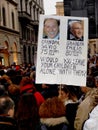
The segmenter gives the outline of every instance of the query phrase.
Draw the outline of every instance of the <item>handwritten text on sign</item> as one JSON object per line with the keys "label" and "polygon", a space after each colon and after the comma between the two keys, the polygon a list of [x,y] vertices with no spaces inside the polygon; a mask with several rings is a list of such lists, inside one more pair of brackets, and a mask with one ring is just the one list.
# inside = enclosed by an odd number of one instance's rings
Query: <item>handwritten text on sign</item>
{"label": "handwritten text on sign", "polygon": [[[43,31],[42,30],[42,23],[44,23],[44,19],[46,16],[42,15],[40,18],[41,24],[40,22],[39,31],[39,36],[38,45],[37,58],[36,77],[36,83],[40,83],[57,84],[62,84],[81,85],[86,85],[87,66],[87,29],[85,29],[86,26],[87,28],[87,18],[84,18],[84,40],[83,41],[67,40],[67,29],[65,25],[67,25],[67,20],[68,22],[69,17],[62,17],[58,16],[58,20],[59,19],[61,23],[60,30],[60,38],[59,40],[51,39],[44,39],[42,36]],[[51,17],[56,18],[56,16],[48,16],[47,17]],[[73,16],[72,19],[74,19],[74,18]],[[79,18],[79,17],[77,18],[78,20]],[[83,19],[81,18],[80,18],[81,20]],[[76,19],[76,16],[75,18]]]}
{"label": "handwritten text on sign", "polygon": [[[76,43],[68,42],[66,48],[66,52],[65,54],[66,58],[63,58],[62,62],[60,62],[58,57],[51,57],[52,54],[52,56],[54,55],[60,52],[59,51],[57,48],[58,45],[56,45],[60,43],[58,42],[56,42],[42,41],[42,49],[41,54],[47,55],[49,56],[44,56],[40,57],[41,64],[41,68],[40,73],[45,74],[49,74],[56,75],[57,69],[60,75],[61,74],[66,74],[71,75],[73,73],[75,75],[82,76],[86,76],[86,72],[85,70],[81,70],[81,67],[85,66],[85,59],[80,59],[76,58],[70,59],[72,58],[67,58],[67,56],[73,56],[73,55],[77,57],[78,56],[82,54],[82,46],[84,46],[84,43],[82,42],[79,43],[79,42]],[[77,68],[79,65],[80,69]]]}

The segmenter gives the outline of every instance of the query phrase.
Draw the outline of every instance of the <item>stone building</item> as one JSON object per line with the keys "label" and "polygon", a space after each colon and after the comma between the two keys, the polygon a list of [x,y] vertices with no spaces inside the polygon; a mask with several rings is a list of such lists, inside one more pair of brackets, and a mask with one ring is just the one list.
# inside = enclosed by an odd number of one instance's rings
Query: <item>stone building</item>
{"label": "stone building", "polygon": [[64,16],[64,6],[63,2],[56,2],[56,7],[55,5],[56,9],[56,15],[63,16]]}
{"label": "stone building", "polygon": [[14,62],[18,63],[16,64],[21,64],[21,55],[20,50],[19,33],[18,19],[17,2],[14,0],[0,0],[0,65],[3,65],[8,66],[12,64]]}
{"label": "stone building", "polygon": [[36,60],[36,53],[37,45],[38,33],[39,17],[40,14],[44,14],[43,5],[43,0],[17,0],[18,2],[18,7],[19,21],[20,37],[20,41],[21,53],[22,63],[28,63],[35,64]]}
{"label": "stone building", "polygon": [[36,60],[37,43],[38,35],[39,16],[40,14],[44,14],[43,0],[0,0],[0,65],[8,66],[12,64],[14,62],[18,65],[22,64],[23,63],[28,63],[35,64]]}

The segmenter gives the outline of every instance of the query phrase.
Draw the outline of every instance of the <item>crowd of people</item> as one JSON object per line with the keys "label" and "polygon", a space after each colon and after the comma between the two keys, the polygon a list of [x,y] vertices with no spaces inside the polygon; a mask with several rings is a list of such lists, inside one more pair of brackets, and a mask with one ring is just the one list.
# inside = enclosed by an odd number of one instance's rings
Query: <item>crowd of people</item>
{"label": "crowd of people", "polygon": [[97,125],[98,117],[98,64],[98,55],[95,55],[91,57],[88,57],[88,60],[87,82],[86,86],[76,86],[61,84],[63,85],[51,84],[36,84],[35,80],[36,74],[36,67],[33,65],[29,64],[17,65],[14,63],[9,67],[2,67],[0,70],[0,129],[3,130],[9,130],[7,129],[14,130],[97,130],[98,128],[98,123]]}

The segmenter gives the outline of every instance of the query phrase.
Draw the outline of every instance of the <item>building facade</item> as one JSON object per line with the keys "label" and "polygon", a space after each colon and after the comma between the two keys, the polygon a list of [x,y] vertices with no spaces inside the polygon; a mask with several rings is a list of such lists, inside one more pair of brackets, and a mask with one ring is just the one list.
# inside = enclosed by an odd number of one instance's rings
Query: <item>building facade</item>
{"label": "building facade", "polygon": [[36,62],[36,53],[37,49],[38,35],[38,30],[39,20],[39,16],[40,14],[44,14],[43,5],[43,0],[17,0],[18,2],[18,11],[19,21],[20,37],[20,41],[21,55],[22,63],[28,63],[35,64]]}
{"label": "building facade", "polygon": [[0,65],[9,66],[14,62],[18,65],[22,64],[23,63],[28,63],[35,64],[36,60],[37,47],[38,35],[39,16],[40,14],[44,14],[43,0],[0,0]]}
{"label": "building facade", "polygon": [[64,16],[64,6],[63,2],[56,2],[56,7],[55,5],[56,9],[56,15],[63,16]]}
{"label": "building facade", "polygon": [[14,0],[0,0],[0,65],[3,65],[8,66],[12,64],[14,62],[18,63],[16,64],[21,64],[21,55],[20,50],[19,33],[18,19],[17,2]]}
{"label": "building facade", "polygon": [[89,50],[91,54],[92,55],[96,53],[98,53],[98,1],[96,0],[63,0],[64,4],[64,15],[67,16],[88,17],[89,22],[89,26],[88,31],[89,29],[88,33],[89,31]]}

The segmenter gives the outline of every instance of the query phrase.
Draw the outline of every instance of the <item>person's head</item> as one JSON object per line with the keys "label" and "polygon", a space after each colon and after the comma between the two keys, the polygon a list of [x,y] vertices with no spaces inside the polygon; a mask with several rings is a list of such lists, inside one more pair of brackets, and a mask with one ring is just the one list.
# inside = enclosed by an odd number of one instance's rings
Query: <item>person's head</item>
{"label": "person's head", "polygon": [[36,89],[31,78],[27,76],[23,77],[20,83],[20,94],[29,93],[35,93],[36,91]]}
{"label": "person's head", "polygon": [[11,96],[15,96],[20,94],[20,90],[19,86],[15,84],[11,84],[11,86],[10,84],[8,88],[8,92]]}
{"label": "person's head", "polygon": [[44,32],[47,37],[51,39],[53,39],[58,35],[59,31],[59,23],[60,25],[59,20],[52,18],[47,18],[46,20],[45,18],[44,25]]}
{"label": "person's head", "polygon": [[16,113],[18,114],[16,114],[18,119],[27,119],[34,116],[31,116],[36,113],[34,112],[38,112],[37,102],[36,101],[35,96],[31,93],[26,93],[20,96],[20,101],[19,99],[17,111]]}
{"label": "person's head", "polygon": [[65,99],[69,99],[70,97],[70,93],[66,86],[67,85],[61,85],[63,86],[59,86],[58,89],[58,95],[59,93],[58,97],[63,101],[65,101]]}
{"label": "person's head", "polygon": [[78,92],[79,94],[78,86],[76,91],[76,87],[75,86],[67,85],[63,85],[58,87],[59,88],[58,91],[59,95],[57,96],[63,101],[68,100],[72,100],[73,102],[77,101],[78,98],[78,94],[75,94]]}
{"label": "person's head", "polygon": [[70,24],[70,32],[78,39],[82,38],[83,36],[83,25],[81,21],[72,21]]}
{"label": "person's head", "polygon": [[8,95],[8,92],[5,88],[5,86],[0,84],[0,96],[7,95]]}
{"label": "person's head", "polygon": [[7,90],[9,85],[13,83],[12,82],[9,76],[5,75],[4,75],[0,77],[0,84],[5,86],[6,91]]}
{"label": "person's head", "polygon": [[30,93],[26,93],[21,96],[20,97],[20,101],[19,99],[18,106],[16,112],[16,118],[18,122],[18,125],[19,129],[24,130],[35,130],[36,126],[37,127],[39,119],[38,108],[36,100],[34,95]]}
{"label": "person's head", "polygon": [[65,116],[65,108],[63,102],[57,97],[51,97],[53,98],[49,98],[44,101],[40,106],[39,111],[39,116],[42,118],[54,118],[58,117]]}
{"label": "person's head", "polygon": [[22,79],[20,83],[20,86],[24,86],[28,84],[32,84],[32,79],[28,76],[24,76],[26,77],[22,77]]}
{"label": "person's head", "polygon": [[1,96],[0,99],[0,115],[7,115],[11,117],[15,116],[14,115],[14,106],[15,106],[14,102],[9,96],[5,95],[6,96]]}
{"label": "person's head", "polygon": [[89,87],[94,88],[95,86],[95,81],[93,76],[92,75],[88,75],[87,78],[86,82],[86,86]]}

